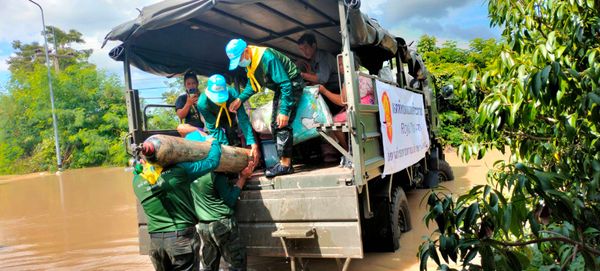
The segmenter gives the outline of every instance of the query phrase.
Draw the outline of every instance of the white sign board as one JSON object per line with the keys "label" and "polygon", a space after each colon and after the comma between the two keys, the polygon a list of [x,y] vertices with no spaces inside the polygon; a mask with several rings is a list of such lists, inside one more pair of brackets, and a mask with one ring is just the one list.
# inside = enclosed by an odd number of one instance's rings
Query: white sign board
{"label": "white sign board", "polygon": [[419,94],[378,81],[376,81],[376,87],[378,99],[381,129],[385,162],[383,175],[389,175],[404,169],[416,163],[425,157],[430,144],[428,132],[426,124],[423,95]]}

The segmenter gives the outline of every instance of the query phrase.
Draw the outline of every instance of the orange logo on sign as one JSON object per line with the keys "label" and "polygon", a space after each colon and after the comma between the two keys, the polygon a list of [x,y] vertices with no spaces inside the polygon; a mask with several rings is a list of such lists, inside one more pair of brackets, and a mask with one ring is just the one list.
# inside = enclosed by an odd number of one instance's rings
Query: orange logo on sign
{"label": "orange logo on sign", "polygon": [[386,127],[388,139],[389,139],[390,143],[392,143],[393,130],[392,125],[392,116],[391,105],[389,97],[385,91],[382,96],[382,100],[381,102],[384,112],[384,116],[385,118],[384,123]]}

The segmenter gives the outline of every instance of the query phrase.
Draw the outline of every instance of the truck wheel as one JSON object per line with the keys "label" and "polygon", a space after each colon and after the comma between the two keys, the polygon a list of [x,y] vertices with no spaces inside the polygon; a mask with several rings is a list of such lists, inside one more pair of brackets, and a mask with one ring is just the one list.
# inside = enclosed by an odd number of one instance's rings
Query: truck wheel
{"label": "truck wheel", "polygon": [[437,187],[440,181],[440,171],[436,170],[429,170],[424,179],[421,185],[422,188],[432,188]]}
{"label": "truck wheel", "polygon": [[453,173],[451,166],[449,165],[447,161],[441,160],[439,162],[439,174],[440,182],[448,181],[452,181],[455,179]]}
{"label": "truck wheel", "polygon": [[392,232],[393,244],[393,251],[399,249],[400,245],[400,237],[402,232],[407,232],[412,228],[409,208],[407,198],[403,190],[400,186],[396,186],[393,192],[390,211],[390,220]]}

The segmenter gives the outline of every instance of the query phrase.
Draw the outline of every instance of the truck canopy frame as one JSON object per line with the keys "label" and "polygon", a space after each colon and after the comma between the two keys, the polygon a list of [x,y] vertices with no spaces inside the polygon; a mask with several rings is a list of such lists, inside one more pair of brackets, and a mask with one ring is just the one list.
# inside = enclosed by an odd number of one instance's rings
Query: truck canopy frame
{"label": "truck canopy frame", "polygon": [[[228,74],[228,59],[224,51],[226,43],[233,38],[241,38],[252,44],[271,47],[281,51],[292,58],[302,58],[298,53],[296,42],[304,32],[311,31],[315,34],[319,48],[335,55],[341,52],[342,45],[338,7],[338,1],[332,0],[309,1],[305,0],[293,1],[271,0],[171,0],[160,2],[143,8],[137,18],[115,27],[105,37],[104,46],[108,40],[117,40],[123,42],[111,51],[110,56],[117,61],[127,61],[140,70],[158,75],[171,77],[190,71],[206,76],[216,73]],[[393,57],[397,49],[395,38],[385,30],[380,27],[378,23],[356,9],[349,12],[351,28],[351,47],[359,49],[369,47],[381,55],[379,62]],[[373,50],[368,57],[373,60]]]}

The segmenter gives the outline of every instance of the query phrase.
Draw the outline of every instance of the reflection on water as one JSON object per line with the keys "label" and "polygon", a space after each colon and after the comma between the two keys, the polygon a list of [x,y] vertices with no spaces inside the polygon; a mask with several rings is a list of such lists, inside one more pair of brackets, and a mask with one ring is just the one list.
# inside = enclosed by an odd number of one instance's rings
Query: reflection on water
{"label": "reflection on water", "polygon": [[[426,209],[426,200],[420,207],[421,200],[430,190],[422,189],[418,189],[407,192],[407,196],[411,213],[413,229],[401,236],[400,245],[400,249],[393,253],[366,253],[364,259],[351,261],[350,270],[387,271],[419,270],[419,262],[417,256],[419,246],[423,241],[423,236],[429,236],[434,229],[436,223],[430,224],[429,230],[425,225],[423,219]],[[462,193],[469,190],[473,186],[479,184],[486,184],[486,177],[488,170],[492,168],[495,161],[504,157],[500,152],[487,152],[484,160],[478,161],[471,161],[467,164],[462,163],[454,152],[446,152],[446,159],[452,167],[455,177],[455,181],[443,183],[441,184],[447,188],[453,193]],[[289,270],[289,265],[280,259],[261,259],[256,261],[253,267],[257,270]],[[335,261],[330,259],[315,259],[309,261],[309,265],[310,270],[336,270],[337,266]],[[431,262],[428,264],[429,270],[436,270],[435,263]],[[249,262],[253,262],[251,258]]]}
{"label": "reflection on water", "polygon": [[[148,257],[138,255],[137,227],[135,199],[131,186],[131,173],[120,168],[69,170],[59,176],[47,174],[32,174],[25,176],[12,176],[0,178],[0,270],[152,270],[152,266]],[[363,260],[353,260],[349,270],[418,270],[417,250],[423,236],[427,236],[432,231],[425,227],[422,220],[425,210],[419,203],[428,190],[414,190],[407,193],[412,213],[413,230],[401,236],[401,249],[394,253],[368,253]],[[453,153],[448,153],[446,158],[453,167],[456,181],[442,184],[453,192],[458,193],[468,190],[472,185],[485,183],[486,172],[494,161],[503,157],[498,153],[487,153],[485,161],[473,161],[467,165],[460,162]],[[283,259],[249,259],[251,270],[290,270]],[[327,259],[309,260],[309,269],[314,270],[336,270],[336,264],[334,260]]]}

